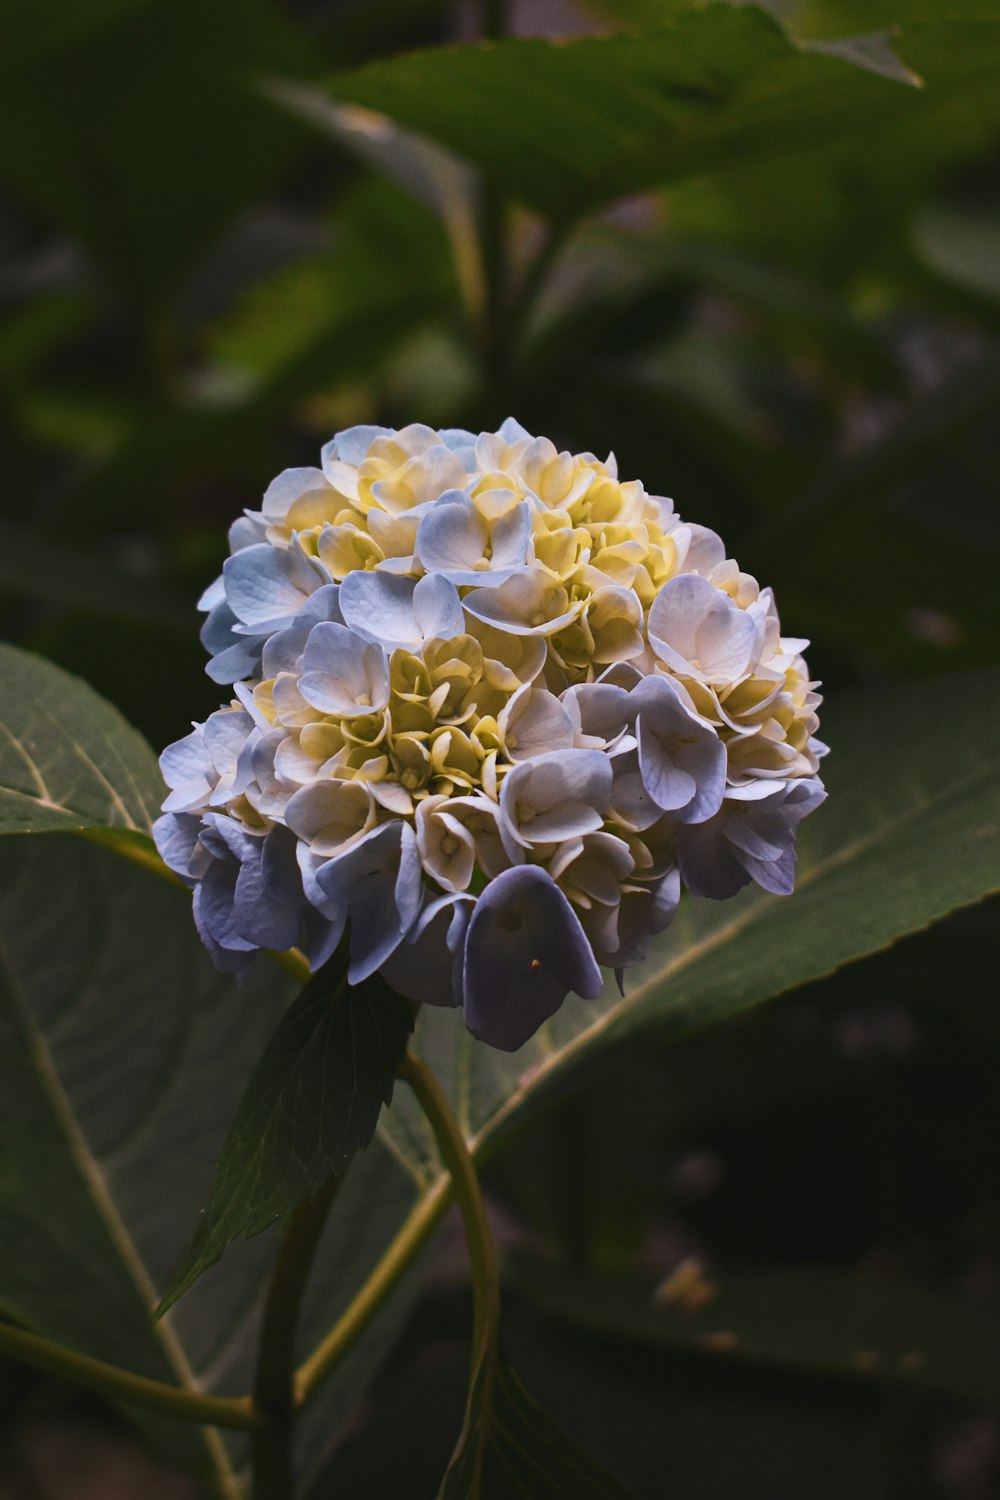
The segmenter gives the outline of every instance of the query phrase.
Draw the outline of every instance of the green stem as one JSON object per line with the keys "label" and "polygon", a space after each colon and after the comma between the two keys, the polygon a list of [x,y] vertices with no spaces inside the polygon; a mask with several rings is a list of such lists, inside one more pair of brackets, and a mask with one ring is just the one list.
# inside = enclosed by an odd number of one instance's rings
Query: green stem
{"label": "green stem", "polygon": [[156,875],[179,890],[189,891],[189,887],[163,861],[150,840],[145,836],[131,830],[103,827],[95,827],[79,830],[85,839],[106,848]]}
{"label": "green stem", "polygon": [[473,1491],[478,1495],[484,1459],[487,1428],[478,1418],[479,1412],[490,1408],[498,1364],[501,1298],[499,1269],[485,1202],[475,1164],[438,1079],[423,1061],[407,1053],[398,1073],[412,1088],[432,1128],[443,1160],[450,1174],[465,1230],[473,1286],[474,1316],[470,1380],[463,1425],[456,1456],[467,1451],[472,1453]]}
{"label": "green stem", "polygon": [[442,1218],[453,1197],[451,1178],[442,1176],[415,1206],[370,1276],[337,1322],[311,1355],[301,1364],[296,1377],[296,1400],[300,1407],[309,1403],[331,1373],[354,1346]]}
{"label": "green stem", "polygon": [[509,345],[506,326],[508,285],[507,248],[507,209],[502,195],[494,184],[486,182],[483,187],[480,214],[480,238],[485,297],[482,332],[482,353],[487,395],[492,420],[501,421],[500,413],[505,412],[509,385]]}
{"label": "green stem", "polygon": [[575,220],[565,219],[549,226],[546,238],[525,271],[517,297],[510,311],[507,338],[512,354],[516,353],[541,292],[545,285],[552,267],[561,253],[575,226]]}
{"label": "green stem", "polygon": [[453,1200],[459,1200],[469,1243],[476,1305],[474,1361],[478,1360],[497,1319],[499,1308],[499,1276],[493,1244],[473,1159],[438,1081],[424,1063],[408,1053],[398,1073],[411,1085],[433,1129],[449,1174],[440,1176],[418,1201],[376,1267],[332,1329],[301,1366],[296,1377],[297,1404],[305,1407],[357,1342],[429,1238]]}
{"label": "green stem", "polygon": [[294,1365],[295,1343],[299,1316],[309,1274],[330,1209],[340,1185],[340,1179],[332,1176],[324,1188],[314,1197],[299,1204],[290,1217],[280,1247],[267,1294],[259,1343],[253,1405],[257,1421],[251,1441],[251,1456],[254,1500],[289,1500],[294,1491],[293,1436],[296,1413]]}
{"label": "green stem", "polygon": [[[83,837],[135,863],[180,890],[188,892],[189,888],[165,863],[146,836],[137,836],[133,831],[108,828],[79,829]],[[303,984],[312,976],[307,958],[298,948],[292,948],[286,951],[265,949],[271,959]]]}
{"label": "green stem", "polygon": [[485,1202],[474,1161],[439,1081],[430,1068],[420,1059],[408,1052],[399,1068],[399,1075],[413,1090],[431,1126],[445,1165],[449,1172],[464,1226],[469,1254],[474,1298],[473,1365],[474,1371],[496,1339],[500,1309],[500,1274]]}
{"label": "green stem", "polygon": [[109,1363],[77,1352],[39,1336],[0,1322],[0,1353],[30,1367],[101,1395],[161,1414],[210,1426],[249,1430],[254,1428],[257,1420],[249,1398],[222,1398],[184,1389],[127,1371]]}

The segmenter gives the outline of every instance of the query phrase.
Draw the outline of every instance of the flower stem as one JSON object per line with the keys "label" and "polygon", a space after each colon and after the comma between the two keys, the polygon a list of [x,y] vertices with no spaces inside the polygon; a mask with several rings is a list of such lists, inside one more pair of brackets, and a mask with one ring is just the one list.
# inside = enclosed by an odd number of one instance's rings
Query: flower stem
{"label": "flower stem", "polygon": [[143,1409],[204,1425],[247,1430],[254,1428],[257,1420],[249,1398],[222,1398],[183,1388],[133,1373],[107,1362],[72,1350],[52,1341],[11,1325],[0,1323],[0,1353],[27,1366],[114,1400],[121,1400]]}
{"label": "flower stem", "polygon": [[442,1176],[415,1206],[370,1276],[331,1330],[298,1370],[295,1383],[297,1406],[302,1407],[309,1403],[327,1378],[353,1347],[419,1252],[453,1199],[451,1178]]}
{"label": "flower stem", "polygon": [[480,1355],[488,1333],[495,1327],[499,1306],[499,1278],[496,1258],[475,1165],[442,1089],[428,1066],[411,1054],[407,1054],[398,1073],[413,1089],[433,1129],[449,1174],[440,1176],[418,1201],[374,1270],[333,1328],[300,1367],[296,1379],[297,1405],[308,1405],[329,1375],[354,1346],[426,1242],[453,1200],[457,1199],[462,1212],[470,1249],[476,1309],[474,1360]]}
{"label": "flower stem", "polygon": [[470,1260],[474,1298],[473,1361],[476,1365],[495,1336],[500,1312],[500,1282],[499,1269],[485,1202],[474,1161],[439,1081],[427,1064],[408,1052],[399,1067],[399,1075],[413,1090],[430,1124],[451,1180],[465,1230]]}
{"label": "flower stem", "polygon": [[294,1492],[294,1469],[292,1443],[296,1413],[294,1366],[295,1343],[299,1316],[309,1274],[328,1215],[340,1185],[340,1179],[332,1176],[317,1195],[300,1203],[290,1217],[282,1239],[265,1302],[253,1396],[253,1410],[257,1419],[250,1442],[254,1500],[289,1500]]}
{"label": "flower stem", "polygon": [[438,1079],[423,1061],[407,1053],[398,1073],[412,1088],[432,1128],[443,1159],[450,1175],[465,1229],[473,1285],[474,1315],[469,1391],[457,1455],[467,1449],[471,1454],[477,1494],[485,1453],[486,1427],[478,1418],[479,1411],[490,1408],[499,1354],[500,1306],[500,1280],[498,1262],[484,1198],[475,1163]]}

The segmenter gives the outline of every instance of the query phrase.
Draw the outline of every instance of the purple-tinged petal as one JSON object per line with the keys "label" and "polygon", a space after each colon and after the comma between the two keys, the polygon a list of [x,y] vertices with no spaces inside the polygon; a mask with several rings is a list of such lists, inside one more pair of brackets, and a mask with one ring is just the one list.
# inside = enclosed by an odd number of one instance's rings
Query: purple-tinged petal
{"label": "purple-tinged petal", "polygon": [[611,792],[613,773],[609,758],[601,751],[568,750],[547,753],[519,763],[505,775],[500,794],[501,831],[526,847],[537,843],[560,842],[600,829]]}
{"label": "purple-tinged petal", "polygon": [[399,946],[381,968],[382,975],[397,992],[417,1002],[437,1006],[454,1007],[462,1004],[462,982],[465,936],[474,905],[473,898],[463,894],[443,896],[432,901],[425,908],[406,941]]}
{"label": "purple-tinged petal", "polygon": [[186,813],[175,814],[168,813],[155,820],[152,829],[152,835],[158,852],[169,868],[186,880],[195,882],[205,874],[211,862],[212,856],[200,842],[203,824],[200,816]]}
{"label": "purple-tinged petal", "polygon": [[595,998],[602,989],[602,977],[584,931],[568,900],[541,867],[524,865],[505,871],[488,885],[476,903],[466,939],[464,973],[465,1019],[474,1036],[505,1051],[516,1051],[561,1004],[570,990],[586,998]]}
{"label": "purple-tinged petal", "polygon": [[655,804],[681,822],[701,822],[714,814],[721,804],[726,780],[726,747],[713,728],[686,705],[677,686],[668,678],[648,678],[633,691],[631,697],[639,706],[636,722],[640,769],[644,786]]}
{"label": "purple-tinged petal", "polygon": [[420,858],[413,829],[399,820],[377,827],[343,855],[330,860],[316,871],[316,881],[327,901],[330,915],[346,910],[351,922],[351,950],[350,983],[357,984],[380,968],[410,930],[419,912],[422,894]]}
{"label": "purple-tinged petal", "polygon": [[259,850],[242,861],[233,897],[234,922],[239,934],[257,946],[283,951],[295,945],[299,938],[303,900],[302,887],[295,859],[294,837],[286,829],[278,827],[269,832],[263,840],[258,840]]}

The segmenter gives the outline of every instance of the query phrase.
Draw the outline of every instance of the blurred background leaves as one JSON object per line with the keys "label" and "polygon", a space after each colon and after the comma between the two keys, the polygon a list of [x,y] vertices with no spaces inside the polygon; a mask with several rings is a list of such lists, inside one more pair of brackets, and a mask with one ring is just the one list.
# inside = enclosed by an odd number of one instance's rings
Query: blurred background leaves
{"label": "blurred background leaves", "polygon": [[[1000,502],[1000,7],[995,0],[774,0],[764,9],[676,0],[510,1],[502,41],[482,42],[502,7],[449,0],[52,0],[42,20],[27,0],[4,0],[0,80],[0,428],[5,462],[0,535],[0,631],[88,679],[159,747],[218,702],[203,672],[193,600],[219,569],[226,527],[284,465],[310,463],[334,429],[358,421],[496,426],[508,413],[566,446],[616,453],[622,469],[724,535],[729,552],[778,594],[786,629],[814,637],[809,662],[830,686],[869,685],[996,664]],[[550,1109],[492,1166],[489,1186],[512,1247],[513,1354],[528,1384],[559,1421],[641,1495],[986,1500],[1000,1491],[995,1329],[1000,1307],[995,907],[983,906],[752,1016],[662,1049],[644,1042]],[[432,1493],[460,1411],[465,1304],[447,1254],[328,1479],[355,1497]]]}

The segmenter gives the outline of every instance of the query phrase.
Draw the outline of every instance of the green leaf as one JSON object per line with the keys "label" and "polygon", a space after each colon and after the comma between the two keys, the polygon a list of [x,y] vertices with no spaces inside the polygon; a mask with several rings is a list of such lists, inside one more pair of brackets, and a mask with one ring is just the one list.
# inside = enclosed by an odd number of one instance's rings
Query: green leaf
{"label": "green leaf", "polygon": [[632,1275],[601,1276],[519,1262],[516,1283],[548,1314],[605,1337],[701,1354],[746,1365],[790,1370],[803,1377],[835,1375],[890,1384],[991,1406],[1000,1401],[1000,1376],[995,1355],[1000,1337],[1000,1319],[989,1301],[926,1282],[815,1265],[707,1271],[689,1263],[659,1288]]}
{"label": "green leaf", "polygon": [[875,122],[915,108],[915,92],[837,58],[800,50],[771,18],[755,8],[719,5],[683,15],[652,33],[552,42],[530,39],[409,54],[385,59],[332,81],[333,96],[380,111],[482,166],[502,187],[554,219],[580,212],[611,198],[675,177],[684,177],[787,145],[861,133]]}
{"label": "green leaf", "polygon": [[191,1249],[162,1301],[161,1312],[169,1308],[222,1254],[228,1244],[240,1236],[250,1237],[283,1220],[299,1202],[311,1196],[333,1175],[342,1176],[356,1154],[366,1149],[374,1136],[381,1107],[391,1101],[396,1071],[414,1025],[408,1004],[376,975],[354,987],[345,982],[345,959],[337,954],[306,984],[282,1020],[251,1077],[216,1168],[210,1199]]}
{"label": "green leaf", "polygon": [[[802,826],[796,894],[784,899],[751,888],[723,903],[684,897],[679,915],[645,964],[627,975],[624,998],[610,984],[596,1003],[569,997],[555,1017],[519,1052],[509,1057],[472,1040],[447,1012],[421,1012],[417,1045],[443,1079],[450,1080],[459,1120],[480,1156],[490,1153],[547,1091],[562,1085],[584,1065],[596,1062],[607,1047],[653,1026],[666,1038],[718,1023],[761,1001],[825,975],[1000,889],[1000,671],[908,683],[834,701],[824,710],[822,732],[833,748],[824,770],[830,801]],[[435,1160],[432,1142],[401,1097],[387,1122],[400,1150],[426,1169]]]}
{"label": "green leaf", "polygon": [[[265,960],[241,986],[215,972],[196,935],[188,901],[166,883],[77,837],[4,840],[0,879],[0,1315],[69,1346],[145,1375],[223,1394],[242,1395],[251,1390],[257,1325],[274,1246],[269,1236],[233,1249],[222,1272],[208,1275],[171,1313],[154,1324],[150,1314],[187,1247],[192,1224],[208,1192],[211,1170],[252,1068],[295,988],[287,975]],[[306,1355],[349,1303],[413,1202],[413,1185],[377,1140],[348,1174],[321,1245],[303,1319],[300,1349]],[[413,1275],[325,1388],[323,1399],[303,1420],[303,1462],[320,1457],[343,1431],[421,1282]],[[217,1439],[178,1422],[142,1417],[142,1426],[188,1468],[225,1474],[231,1466]]]}
{"label": "green leaf", "polygon": [[439,1500],[585,1500],[630,1500],[629,1493],[604,1469],[588,1457],[533,1400],[508,1362],[503,1357],[481,1364],[470,1397],[469,1424],[442,1485]]}
{"label": "green leaf", "polygon": [[0,732],[0,833],[50,832],[109,827],[134,831],[147,831],[162,799],[163,787],[156,760],[145,741],[110,704],[77,678],[41,658],[0,643],[0,665],[5,687]]}
{"label": "green leaf", "polygon": [[793,9],[794,28],[798,33],[814,35],[839,36],[868,31],[875,27],[901,26],[907,29],[913,22],[934,21],[945,10],[949,18],[960,20],[1000,19],[1000,4],[995,0],[950,0],[945,8],[936,0],[879,0],[874,6],[871,0],[794,0]]}

